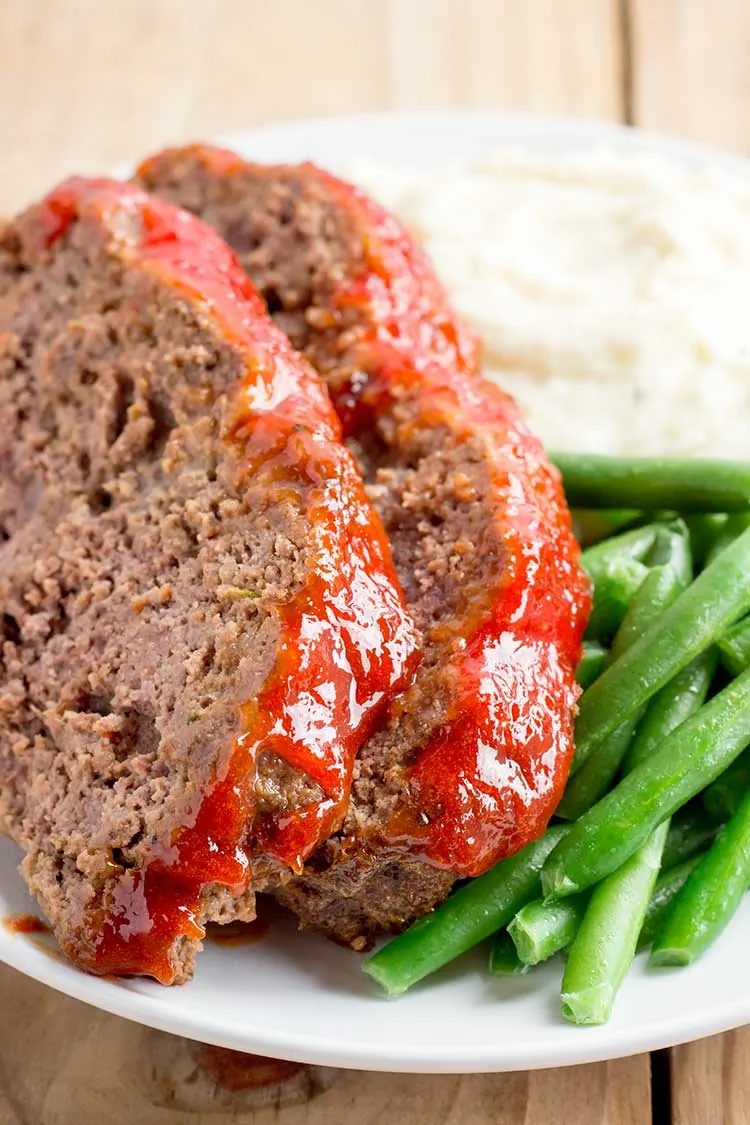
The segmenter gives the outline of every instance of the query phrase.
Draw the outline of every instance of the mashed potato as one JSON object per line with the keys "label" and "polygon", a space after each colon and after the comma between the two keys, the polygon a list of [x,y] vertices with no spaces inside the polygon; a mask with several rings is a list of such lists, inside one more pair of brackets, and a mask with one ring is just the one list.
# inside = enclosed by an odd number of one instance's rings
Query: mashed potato
{"label": "mashed potato", "polygon": [[426,246],[459,311],[472,322],[484,340],[486,373],[514,394],[533,428],[552,447],[610,452],[707,454],[746,457],[750,452],[750,182],[713,170],[693,170],[647,155],[627,155],[595,151],[550,159],[505,152],[483,163],[431,172],[363,165],[348,169],[349,175],[403,218]]}

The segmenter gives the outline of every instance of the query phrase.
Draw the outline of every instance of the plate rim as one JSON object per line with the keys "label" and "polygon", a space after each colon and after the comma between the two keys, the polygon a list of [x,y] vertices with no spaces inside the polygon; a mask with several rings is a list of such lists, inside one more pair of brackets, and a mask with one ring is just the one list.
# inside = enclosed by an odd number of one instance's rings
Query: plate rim
{"label": "plate rim", "polygon": [[[554,1044],[554,1058],[540,1056],[527,1045],[517,1048],[504,1044],[502,1059],[491,1046],[462,1053],[461,1046],[423,1051],[416,1045],[407,1058],[380,1045],[363,1056],[362,1047],[347,1047],[344,1041],[311,1040],[290,1034],[244,1033],[215,1018],[196,1017],[180,1010],[174,1015],[159,1001],[159,995],[130,989],[127,981],[90,976],[65,959],[56,949],[40,949],[19,935],[7,935],[7,941],[0,941],[0,962],[64,995],[121,1018],[173,1035],[222,1047],[318,1066],[395,1073],[449,1074],[496,1073],[548,1069],[608,1061],[672,1047],[728,1031],[750,1022],[750,992],[713,1010],[709,1019],[699,1011],[681,1021],[677,1031],[673,1019],[665,1018],[634,1043],[634,1032],[630,1025],[621,1029],[567,1026],[568,1034],[563,1044]],[[391,1005],[397,1010],[397,1000],[377,996],[373,1002]]]}

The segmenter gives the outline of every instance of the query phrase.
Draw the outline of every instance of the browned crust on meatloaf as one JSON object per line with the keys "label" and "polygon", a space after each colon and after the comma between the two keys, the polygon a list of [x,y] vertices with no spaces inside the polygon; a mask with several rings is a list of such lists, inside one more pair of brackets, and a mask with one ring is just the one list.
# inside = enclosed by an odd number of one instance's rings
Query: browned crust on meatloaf
{"label": "browned crust on meatloaf", "polygon": [[[279,900],[298,913],[303,922],[360,949],[378,933],[399,931],[446,896],[456,876],[410,857],[394,855],[382,835],[408,788],[408,770],[420,750],[444,725],[455,687],[449,658],[461,642],[474,606],[479,611],[503,564],[503,546],[491,476],[492,434],[459,432],[448,417],[424,418],[418,387],[413,395],[405,389],[392,409],[376,417],[374,428],[350,442],[368,484],[368,490],[389,534],[397,570],[422,637],[425,658],[414,685],[393,709],[389,723],[362,747],[357,761],[349,813],[342,832],[322,846],[301,875],[276,891]],[[368,234],[322,179],[301,167],[265,167],[202,157],[200,146],[166,153],[145,163],[140,180],[151,190],[199,214],[229,241],[279,324],[322,373],[334,391],[357,380],[358,307],[342,310],[334,298],[364,267]]]}
{"label": "browned crust on meatloaf", "polygon": [[[200,798],[241,730],[238,703],[256,695],[273,664],[280,633],[275,608],[292,598],[308,574],[308,531],[304,504],[278,496],[261,477],[237,490],[235,467],[223,454],[219,438],[226,401],[244,367],[210,311],[122,258],[110,232],[77,223],[41,258],[33,210],[0,235],[0,826],[27,851],[22,870],[65,947],[74,952],[81,919],[113,874],[142,865],[153,845],[193,818]],[[290,808],[319,798],[319,789],[303,774],[270,757],[258,767],[260,809]],[[203,893],[202,922],[253,918],[253,893],[238,897],[218,885]],[[177,981],[189,976],[198,943],[185,941],[178,952]]]}

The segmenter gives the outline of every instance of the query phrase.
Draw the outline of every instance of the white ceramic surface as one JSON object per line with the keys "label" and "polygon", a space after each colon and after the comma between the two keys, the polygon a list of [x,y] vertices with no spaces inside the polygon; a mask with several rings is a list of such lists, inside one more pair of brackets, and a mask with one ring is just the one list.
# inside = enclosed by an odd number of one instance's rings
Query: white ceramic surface
{"label": "white ceramic surface", "polygon": [[[747,971],[747,950],[750,945],[750,902],[746,902],[724,937],[698,964],[684,971],[650,971],[640,957],[623,986],[612,1021],[603,1028],[573,1028],[558,1016],[560,962],[525,977],[492,980],[484,971],[485,951],[473,952],[395,1002],[384,999],[359,967],[358,956],[296,930],[290,919],[259,942],[231,947],[209,943],[199,959],[195,980],[182,988],[166,989],[145,981],[111,981],[89,977],[65,962],[48,939],[12,934],[0,925],[0,960],[61,991],[113,1013],[178,1034],[237,1049],[321,1064],[397,1071],[450,1072],[497,1071],[581,1063],[662,1047],[750,1022],[750,975]],[[657,150],[691,163],[711,161],[747,175],[749,166],[743,160],[670,139],[594,123],[544,121],[483,114],[388,115],[304,122],[221,140],[255,159],[273,161],[309,158],[336,166],[360,158],[437,165],[449,158],[473,158],[506,144],[550,152],[599,145]],[[0,917],[34,909],[16,872],[19,853],[9,842],[0,840]]]}

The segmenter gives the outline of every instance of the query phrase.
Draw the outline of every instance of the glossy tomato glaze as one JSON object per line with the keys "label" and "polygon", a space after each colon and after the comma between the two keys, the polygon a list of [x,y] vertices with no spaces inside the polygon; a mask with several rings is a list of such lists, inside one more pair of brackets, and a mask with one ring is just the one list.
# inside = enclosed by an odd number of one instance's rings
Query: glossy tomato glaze
{"label": "glossy tomato glaze", "polygon": [[[252,851],[259,847],[297,870],[318,844],[340,825],[347,802],[355,753],[390,696],[409,682],[419,658],[416,633],[403,603],[383,528],[369,506],[350,454],[339,444],[340,424],[316,375],[269,319],[255,290],[222,240],[199,220],[126,184],[77,178],[64,183],[39,206],[39,223],[47,246],[63,235],[72,222],[90,222],[110,233],[116,254],[144,269],[208,312],[245,362],[245,375],[231,401],[225,435],[236,466],[238,490],[250,473],[261,480],[275,499],[304,499],[314,558],[310,579],[291,601],[276,608],[282,632],[276,664],[261,692],[241,706],[241,733],[227,750],[216,777],[198,805],[193,822],[182,827],[171,840],[158,841],[142,870],[118,872],[112,879],[103,908],[87,917],[80,944],[71,953],[91,971],[112,974],[148,974],[167,984],[174,979],[173,947],[181,938],[200,939],[204,933],[200,920],[201,893],[216,884],[240,894],[250,884]],[[321,801],[253,826],[255,764],[259,749],[273,752],[320,783]]]}
{"label": "glossy tomato glaze", "polygon": [[454,687],[452,711],[444,728],[425,745],[411,771],[408,802],[401,805],[387,832],[391,843],[461,875],[475,875],[542,834],[561,796],[572,756],[575,703],[579,693],[574,676],[590,606],[590,594],[557,471],[551,466],[539,441],[525,428],[510,397],[480,378],[476,339],[454,314],[424,254],[394,218],[352,186],[308,164],[299,171],[318,179],[364,233],[365,263],[359,275],[341,284],[331,304],[346,325],[349,344],[343,365],[357,374],[344,385],[332,387],[334,402],[347,435],[365,430],[394,409],[405,395],[419,404],[415,427],[446,427],[460,439],[480,438],[491,469],[496,531],[502,546],[502,564],[482,594],[457,617],[458,650],[451,658]]}

